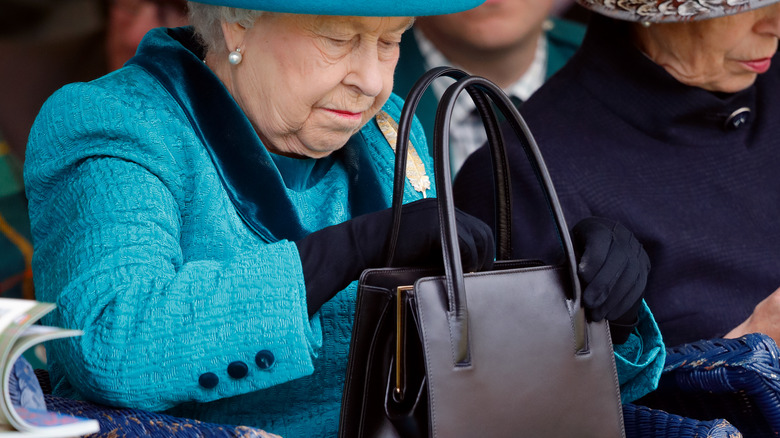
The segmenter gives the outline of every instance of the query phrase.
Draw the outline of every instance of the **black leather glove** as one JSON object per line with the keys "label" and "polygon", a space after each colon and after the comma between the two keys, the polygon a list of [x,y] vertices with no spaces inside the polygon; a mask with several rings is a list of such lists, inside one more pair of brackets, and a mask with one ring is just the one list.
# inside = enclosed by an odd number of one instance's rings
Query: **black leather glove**
{"label": "black leather glove", "polygon": [[581,220],[574,228],[572,235],[578,259],[578,273],[583,284],[583,303],[591,320],[596,321],[608,319],[612,333],[613,343],[618,344],[625,342],[636,324],[650,268],[650,261],[642,246],[630,231],[617,222],[605,218],[592,217]]}
{"label": "black leather glove", "polygon": [[[295,242],[300,254],[307,294],[308,315],[313,315],[322,305],[359,276],[364,269],[385,266],[388,242],[392,224],[392,209],[387,209],[357,217],[343,223],[317,231]],[[442,252],[437,204],[436,199],[424,199],[404,205],[402,211],[400,231],[393,262],[395,266],[442,266]],[[470,271],[491,268],[494,257],[494,243],[491,228],[479,219],[457,210],[456,217],[460,249],[464,270]]]}

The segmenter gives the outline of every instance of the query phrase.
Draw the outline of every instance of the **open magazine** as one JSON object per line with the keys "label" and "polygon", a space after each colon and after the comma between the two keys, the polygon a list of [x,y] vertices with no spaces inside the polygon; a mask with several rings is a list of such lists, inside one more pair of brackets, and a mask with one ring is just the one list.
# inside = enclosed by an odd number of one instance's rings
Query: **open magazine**
{"label": "open magazine", "polygon": [[46,411],[33,410],[13,405],[9,391],[9,383],[14,364],[27,349],[48,340],[82,335],[82,331],[42,326],[33,324],[46,314],[55,308],[55,304],[39,302],[31,300],[0,298],[0,366],[2,389],[0,400],[0,437],[12,436],[17,437],[75,437],[96,432],[100,429],[97,421]]}

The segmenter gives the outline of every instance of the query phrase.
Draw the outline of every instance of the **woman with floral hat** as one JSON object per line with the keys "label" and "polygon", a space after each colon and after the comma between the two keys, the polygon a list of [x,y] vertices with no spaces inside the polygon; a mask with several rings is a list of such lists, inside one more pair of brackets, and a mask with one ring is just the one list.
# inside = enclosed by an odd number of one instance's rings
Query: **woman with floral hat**
{"label": "woman with floral hat", "polygon": [[[648,280],[646,299],[655,316],[667,344],[676,345],[703,339],[763,332],[780,342],[780,234],[777,229],[780,206],[780,60],[777,54],[780,34],[780,4],[775,0],[675,0],[671,1],[639,0],[626,1],[580,0],[594,13],[582,48],[564,69],[523,107],[523,113],[537,139],[559,193],[566,217],[574,221],[590,215],[609,217],[627,225],[647,248],[653,267]],[[463,209],[485,220],[491,207],[480,193],[490,164],[487,152],[483,151],[462,169],[455,188]],[[512,150],[515,187],[533,182],[533,174],[523,166],[519,150]],[[522,205],[531,205],[535,193],[517,190],[514,195],[516,207],[530,221],[543,220]],[[556,244],[543,236],[525,235],[516,235],[515,248],[544,245],[553,250]]]}

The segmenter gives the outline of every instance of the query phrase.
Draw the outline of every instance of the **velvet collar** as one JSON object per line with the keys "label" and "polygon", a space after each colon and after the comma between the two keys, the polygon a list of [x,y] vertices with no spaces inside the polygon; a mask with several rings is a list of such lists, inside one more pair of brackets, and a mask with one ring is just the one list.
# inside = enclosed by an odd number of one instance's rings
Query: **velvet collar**
{"label": "velvet collar", "polygon": [[[248,119],[221,82],[203,62],[203,49],[196,40],[190,27],[170,29],[159,28],[149,32],[142,42],[135,57],[128,62],[144,69],[156,78],[179,104],[189,119],[193,129],[207,149],[223,185],[241,218],[258,236],[268,243],[284,239],[295,241],[312,231],[305,229],[295,204],[288,196],[284,180],[270,153],[265,148]],[[340,150],[331,155],[332,159],[342,162],[349,177],[350,209],[353,216],[385,208],[387,203],[379,196],[381,187],[370,161],[363,135],[359,132]]]}
{"label": "velvet collar", "polygon": [[[629,24],[594,14],[581,49],[570,62],[579,65],[587,64],[578,77],[582,85],[599,100],[633,126],[652,137],[667,142],[697,146],[708,146],[732,144],[747,144],[761,108],[756,88],[771,75],[777,75],[777,66],[773,65],[773,70],[759,77],[756,84],[741,92],[722,95],[682,84],[639,51],[631,41]],[[744,106],[751,110],[746,123],[736,130],[726,122],[730,115]],[[627,105],[626,100],[630,100],[633,104]]]}

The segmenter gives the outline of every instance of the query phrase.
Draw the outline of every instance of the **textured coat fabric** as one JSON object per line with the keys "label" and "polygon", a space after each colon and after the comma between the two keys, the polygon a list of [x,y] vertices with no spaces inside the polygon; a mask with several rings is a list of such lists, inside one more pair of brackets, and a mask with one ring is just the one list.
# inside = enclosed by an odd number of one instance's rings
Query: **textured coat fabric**
{"label": "textured coat fabric", "polygon": [[[64,87],[45,104],[30,138],[25,170],[36,253],[33,261],[38,299],[59,305],[46,324],[84,329],[84,336],[49,344],[50,370],[57,394],[113,405],[171,412],[212,422],[257,426],[284,436],[335,436],[355,301],[354,284],[329,301],[311,321],[307,315],[305,290],[296,245],[284,236],[286,229],[271,230],[276,240],[260,238],[240,216],[220,175],[227,165],[212,158],[201,134],[226,122],[219,117],[238,108],[225,89],[198,58],[175,39],[181,32],[152,32],[142,44],[140,56],[176,59],[185,64],[182,75],[200,69],[199,96],[217,96],[211,120],[191,120],[192,101],[169,86],[187,81],[189,77],[159,78],[136,63],[95,81]],[[356,163],[370,163],[373,167],[359,169],[361,175],[374,176],[383,190],[369,195],[388,207],[392,183],[394,153],[374,122],[368,124],[345,149],[362,148],[321,160],[294,160],[268,154],[244,117],[244,130],[223,132],[220,140],[253,155],[255,168],[273,172],[277,179],[256,177],[256,181],[281,184],[275,195],[286,198],[292,212],[274,204],[256,206],[290,216],[309,232],[347,220],[354,214],[351,172]],[[421,128],[417,124],[412,140],[424,158],[428,156]],[[238,361],[249,368],[245,378],[232,378],[227,368]],[[219,381],[211,390],[200,385],[201,376],[211,372]],[[401,100],[393,96],[384,108],[397,119]],[[407,184],[407,201],[421,197]],[[177,75],[177,66],[167,65],[161,70]],[[365,153],[371,160],[350,159]]]}
{"label": "textured coat fabric", "polygon": [[[586,29],[578,23],[556,18],[552,18],[553,27],[545,33],[548,42],[547,53],[546,78],[550,77],[561,68],[576,51],[582,40]],[[395,74],[394,81],[394,92],[400,96],[405,98],[418,78],[424,74],[426,69],[426,63],[412,32],[406,32],[402,38],[401,47],[401,54]],[[429,142],[429,151],[432,146],[432,137],[436,108],[439,101],[430,87],[424,94],[420,101],[416,114],[419,118],[425,130],[426,137]]]}
{"label": "textured coat fabric", "polygon": [[[780,207],[780,57],[775,56],[770,71],[758,77],[754,87],[726,96],[683,85],[631,46],[627,24],[595,16],[580,52],[523,106],[522,112],[540,147],[570,225],[587,216],[600,216],[618,220],[634,232],[648,251],[652,265],[645,296],[668,346],[723,335],[750,315],[755,305],[780,286],[780,233],[777,226]],[[455,190],[461,208],[491,222],[492,200],[480,195],[489,181],[489,156],[484,148],[468,159],[457,179]],[[514,209],[536,230],[547,225],[548,217],[532,214],[540,201],[532,171],[525,166],[520,144],[510,143]],[[553,257],[556,246],[551,230],[534,234],[515,232],[514,251],[520,255]],[[750,108],[747,119],[729,119],[730,115],[741,108]],[[546,247],[542,254],[531,249]]]}

